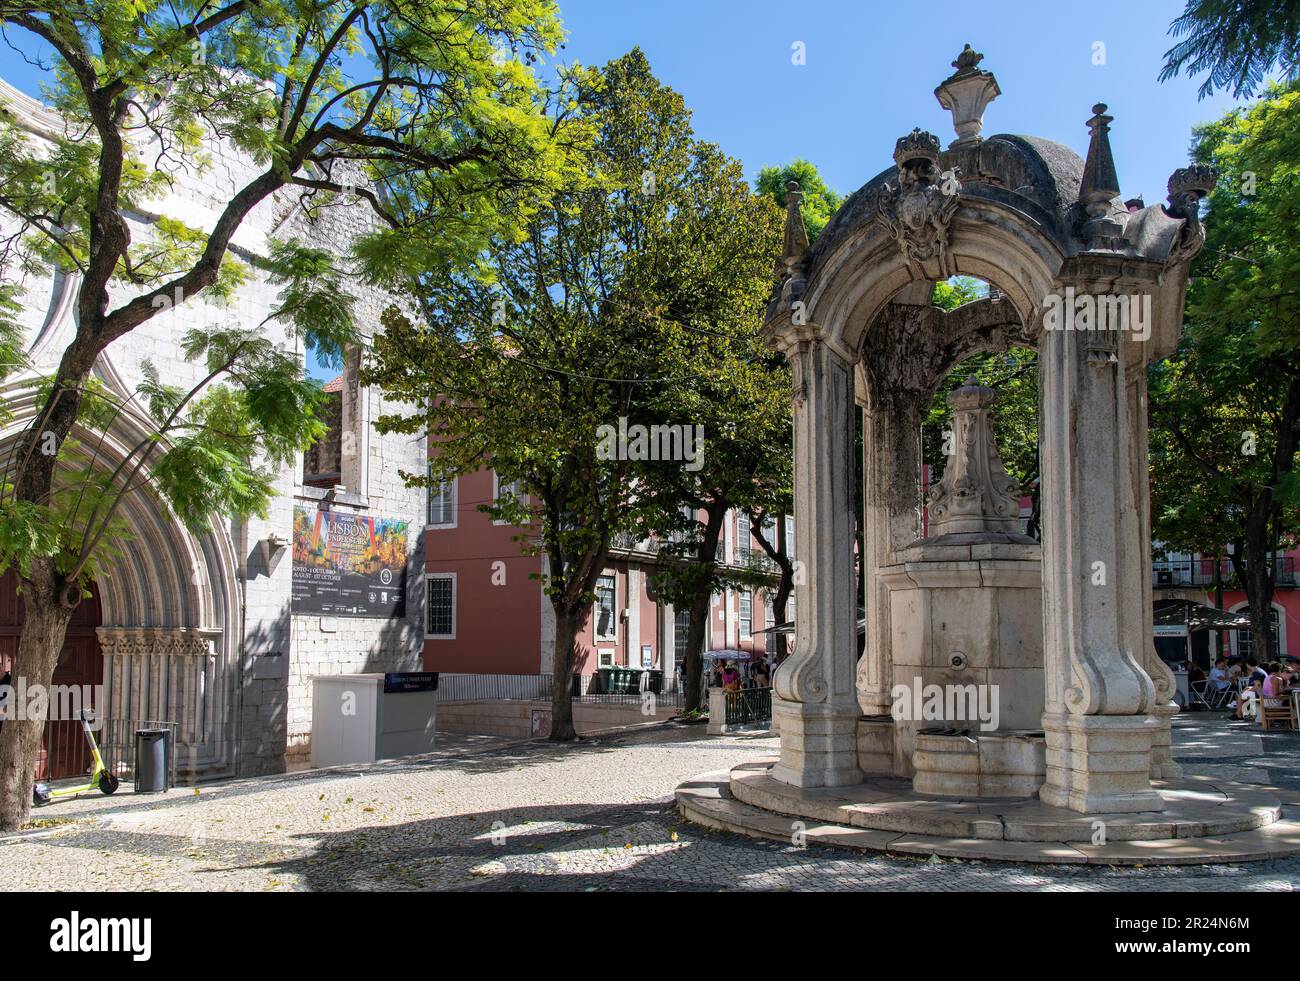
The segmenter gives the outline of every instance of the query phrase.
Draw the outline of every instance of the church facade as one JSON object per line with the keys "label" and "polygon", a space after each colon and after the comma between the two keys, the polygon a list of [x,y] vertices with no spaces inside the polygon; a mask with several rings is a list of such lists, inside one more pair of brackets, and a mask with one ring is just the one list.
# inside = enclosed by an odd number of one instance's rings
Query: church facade
{"label": "church facade", "polygon": [[[189,532],[158,496],[145,489],[131,494],[122,507],[130,532],[121,557],[93,584],[94,601],[77,621],[76,656],[67,652],[59,670],[102,688],[102,708],[110,720],[171,722],[177,726],[176,760],[182,780],[272,773],[309,759],[314,675],[420,669],[423,650],[425,489],[406,487],[397,472],[422,472],[427,451],[420,441],[375,434],[371,421],[381,412],[382,395],[359,384],[357,372],[364,351],[351,349],[338,385],[330,445],[278,473],[268,514],[242,521],[216,514],[202,534]],[[190,327],[231,322],[260,325],[274,308],[278,289],[253,269],[234,301],[220,306],[197,297],[165,310],[110,346],[95,364],[95,378],[126,406],[106,433],[92,433],[109,467],[151,430],[129,400],[139,387],[146,358],[170,384],[198,383],[201,368],[184,358],[179,340]],[[6,378],[0,396],[12,414],[0,431],[0,451],[12,443],[35,416],[40,379],[52,371],[74,333],[75,275],[23,276],[27,368]],[[209,145],[213,165],[200,174],[179,172],[170,193],[127,214],[134,240],[148,240],[153,225],[164,216],[209,229],[227,200],[254,174],[254,164],[218,140]],[[260,204],[235,235],[230,251],[249,265],[274,239],[298,237],[345,251],[351,238],[366,228],[370,213],[360,205],[325,208],[323,217],[306,217],[295,194],[281,194]],[[44,105],[0,81],[0,110],[35,141],[62,132],[62,120]],[[11,572],[0,585],[0,668],[13,656],[23,607]],[[351,290],[365,347],[390,299],[357,283]],[[353,542],[351,569],[328,568],[331,542]],[[306,358],[299,339],[266,322],[280,344]]]}

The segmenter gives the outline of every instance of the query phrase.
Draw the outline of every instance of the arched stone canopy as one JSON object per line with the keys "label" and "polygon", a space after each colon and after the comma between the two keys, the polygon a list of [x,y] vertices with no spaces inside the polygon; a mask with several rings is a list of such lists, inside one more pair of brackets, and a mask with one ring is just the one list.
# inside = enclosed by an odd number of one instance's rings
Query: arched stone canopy
{"label": "arched stone canopy", "polygon": [[[1083,811],[1159,808],[1148,777],[1175,773],[1168,749],[1171,679],[1155,654],[1149,631],[1149,508],[1146,481],[1145,366],[1177,343],[1188,263],[1204,240],[1195,209],[1213,175],[1188,167],[1171,176],[1169,204],[1130,214],[1122,203],[1110,149],[1105,105],[1093,106],[1087,161],[1059,144],[1027,137],[997,136],[981,141],[967,101],[953,146],[941,152],[935,137],[917,130],[897,141],[893,166],[850,197],[809,249],[794,188],[788,196],[784,273],[769,309],[764,335],[790,359],[794,379],[796,519],[807,582],[800,588],[795,651],[774,677],[783,744],[774,777],[800,786],[850,784],[861,777],[855,743],[857,717],[884,712],[889,703],[891,627],[883,589],[874,574],[917,537],[919,514],[911,474],[920,474],[919,429],[933,389],[959,359],[977,351],[1024,343],[1039,349],[1044,538],[1043,607],[1048,770],[1043,799]],[[857,665],[852,570],[851,403],[864,409],[864,527],[868,633],[865,653]],[[927,285],[955,274],[973,275],[998,287],[1003,298],[944,314],[927,308]],[[1107,330],[1045,323],[1045,311],[1082,297],[1151,316]],[[989,74],[964,69],[944,83],[986,86],[977,114],[997,90]]]}
{"label": "arched stone canopy", "polygon": [[[178,761],[184,770],[200,773],[228,766],[234,748],[228,697],[237,679],[238,563],[229,538],[219,524],[201,535],[191,533],[156,495],[143,488],[126,496],[118,513],[130,530],[130,537],[120,544],[120,553],[96,579],[102,607],[102,625],[98,630],[104,665],[105,696],[109,718],[125,720],[167,720],[178,722]],[[74,429],[73,436],[92,449],[105,467],[113,467],[152,430],[128,407],[105,434]],[[2,396],[13,414],[0,433],[0,460],[10,465],[12,446],[38,410],[35,387],[28,378],[7,385]],[[101,364],[99,374],[107,383],[112,380]]]}

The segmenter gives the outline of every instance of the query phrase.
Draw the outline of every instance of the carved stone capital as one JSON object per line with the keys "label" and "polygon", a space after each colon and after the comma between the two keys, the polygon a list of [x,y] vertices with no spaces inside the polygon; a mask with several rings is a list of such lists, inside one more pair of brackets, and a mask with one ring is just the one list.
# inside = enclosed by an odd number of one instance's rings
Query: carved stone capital
{"label": "carved stone capital", "polygon": [[103,656],[152,656],[205,657],[213,654],[213,640],[220,635],[218,631],[192,628],[100,627],[96,630]]}

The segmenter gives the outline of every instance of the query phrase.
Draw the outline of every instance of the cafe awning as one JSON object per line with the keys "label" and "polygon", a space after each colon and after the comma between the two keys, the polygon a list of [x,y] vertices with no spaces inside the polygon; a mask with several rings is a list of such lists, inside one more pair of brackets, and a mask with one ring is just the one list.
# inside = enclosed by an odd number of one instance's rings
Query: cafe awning
{"label": "cafe awning", "polygon": [[1153,627],[1184,627],[1188,633],[1209,630],[1240,629],[1250,626],[1250,620],[1244,613],[1224,611],[1185,599],[1161,599],[1153,604]]}

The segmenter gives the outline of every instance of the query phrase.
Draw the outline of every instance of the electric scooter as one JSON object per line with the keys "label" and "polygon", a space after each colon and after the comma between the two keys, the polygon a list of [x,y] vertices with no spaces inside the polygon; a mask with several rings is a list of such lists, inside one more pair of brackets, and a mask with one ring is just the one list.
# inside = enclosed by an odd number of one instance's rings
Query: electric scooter
{"label": "electric scooter", "polygon": [[93,764],[90,780],[87,784],[53,790],[44,782],[37,782],[33,789],[33,804],[38,807],[45,806],[57,799],[77,796],[98,789],[103,795],[111,795],[119,788],[119,779],[105,767],[100,751],[89,723],[90,713],[83,709],[80,714],[81,727],[91,749]]}

